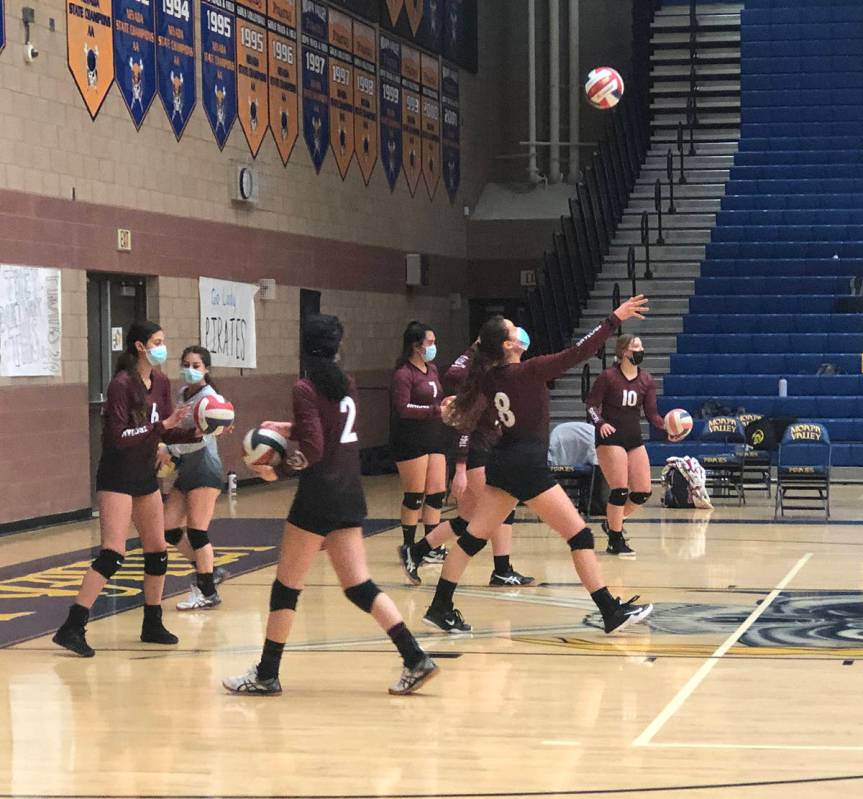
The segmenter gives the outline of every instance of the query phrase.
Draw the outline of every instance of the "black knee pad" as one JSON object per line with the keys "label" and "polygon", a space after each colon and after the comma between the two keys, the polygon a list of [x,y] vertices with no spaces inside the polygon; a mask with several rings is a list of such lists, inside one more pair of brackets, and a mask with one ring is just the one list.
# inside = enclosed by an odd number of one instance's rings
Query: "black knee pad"
{"label": "black knee pad", "polygon": [[145,575],[156,576],[162,576],[166,574],[168,565],[168,554],[166,550],[161,552],[150,552],[144,553],[144,571]]}
{"label": "black knee pad", "polygon": [[506,518],[503,523],[505,525],[513,525],[516,517],[516,512],[514,508]]}
{"label": "black knee pad", "polygon": [[462,537],[467,531],[468,521],[459,516],[453,518],[450,522],[451,527],[456,537]]}
{"label": "black knee pad", "polygon": [[467,531],[457,540],[458,546],[462,548],[465,553],[472,557],[482,550],[488,543],[486,539],[477,538]]}
{"label": "black knee pad", "polygon": [[192,528],[188,528],[187,533],[191,546],[196,551],[206,546],[206,545],[210,543],[207,530],[200,530]]}
{"label": "black knee pad", "polygon": [[344,591],[347,598],[354,604],[366,613],[370,613],[374,602],[376,598],[381,592],[377,585],[372,580],[368,580],[360,584],[349,587]]}
{"label": "black knee pad", "polygon": [[446,494],[445,492],[437,492],[435,493],[427,494],[425,498],[425,504],[429,507],[439,510],[443,507],[444,501]]}
{"label": "black knee pad", "polygon": [[647,492],[630,492],[629,497],[630,501],[634,504],[639,505],[645,504],[652,495],[652,490]]}
{"label": "black knee pad", "polygon": [[109,579],[117,572],[124,561],[124,556],[113,550],[107,549],[101,549],[98,555],[94,560],[91,565],[93,569],[107,579]]}
{"label": "black knee pad", "polygon": [[608,503],[614,506],[623,507],[626,503],[629,493],[628,488],[615,488],[610,490]]}
{"label": "black knee pad", "polygon": [[405,492],[403,496],[403,506],[410,510],[416,511],[420,509],[423,503],[424,493],[420,492]]}
{"label": "black knee pad", "polygon": [[176,546],[180,541],[182,537],[183,533],[182,528],[174,528],[165,531],[165,539],[167,543]]}
{"label": "black knee pad", "polygon": [[594,537],[590,528],[586,526],[585,528],[568,540],[567,543],[572,551],[585,550],[594,550]]}
{"label": "black knee pad", "polygon": [[291,610],[295,610],[297,605],[301,590],[288,587],[276,579],[272,584],[269,607],[270,611]]}

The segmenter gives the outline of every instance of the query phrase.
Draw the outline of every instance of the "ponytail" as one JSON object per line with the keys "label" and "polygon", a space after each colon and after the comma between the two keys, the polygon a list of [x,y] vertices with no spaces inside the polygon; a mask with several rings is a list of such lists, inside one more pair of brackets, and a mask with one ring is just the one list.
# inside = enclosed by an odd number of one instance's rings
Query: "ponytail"
{"label": "ponytail", "polygon": [[333,401],[339,401],[349,394],[349,382],[347,376],[333,359],[325,356],[306,354],[306,376],[320,393],[326,398]]}
{"label": "ponytail", "polygon": [[482,410],[479,399],[485,377],[495,367],[500,364],[504,356],[503,343],[508,337],[508,329],[502,316],[496,315],[487,320],[480,331],[479,340],[463,387],[450,407],[448,423],[458,428],[465,429],[474,427]]}

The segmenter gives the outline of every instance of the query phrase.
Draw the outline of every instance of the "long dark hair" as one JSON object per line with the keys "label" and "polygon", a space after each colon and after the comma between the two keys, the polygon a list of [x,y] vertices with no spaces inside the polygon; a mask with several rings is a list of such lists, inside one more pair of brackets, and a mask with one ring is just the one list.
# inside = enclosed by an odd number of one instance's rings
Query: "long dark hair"
{"label": "long dark hair", "polygon": [[413,354],[416,345],[420,344],[424,341],[427,332],[433,330],[428,326],[416,320],[409,322],[403,334],[403,346],[402,351],[396,362],[396,369],[400,368],[408,362]]}
{"label": "long dark hair", "polygon": [[478,402],[484,378],[493,368],[501,363],[504,357],[503,343],[509,338],[509,331],[502,316],[496,315],[487,320],[481,328],[478,343],[463,387],[450,407],[450,422],[457,427],[474,427],[482,407]]}
{"label": "long dark hair", "polygon": [[124,372],[128,374],[133,386],[133,396],[130,411],[136,423],[141,424],[146,421],[146,389],[137,368],[139,357],[139,353],[135,345],[139,342],[146,346],[147,341],[156,333],[162,330],[161,326],[149,320],[140,320],[132,323],[126,335],[124,352],[119,357],[114,375]]}
{"label": "long dark hair", "polygon": [[181,366],[187,355],[193,354],[197,354],[207,369],[208,370],[204,377],[205,383],[217,391],[216,387],[210,376],[211,362],[212,361],[211,354],[209,350],[199,345],[191,345],[184,349],[180,357],[180,362]]}
{"label": "long dark hair", "polygon": [[338,401],[349,394],[349,379],[335,361],[344,333],[343,325],[336,316],[316,314],[306,318],[303,328],[301,345],[305,358],[305,376],[326,399]]}

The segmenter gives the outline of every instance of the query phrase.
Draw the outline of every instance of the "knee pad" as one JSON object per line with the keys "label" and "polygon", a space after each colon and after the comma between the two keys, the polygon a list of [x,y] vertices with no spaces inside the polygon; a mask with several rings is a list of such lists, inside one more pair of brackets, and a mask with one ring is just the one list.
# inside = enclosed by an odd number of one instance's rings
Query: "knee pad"
{"label": "knee pad", "polygon": [[585,550],[594,550],[594,537],[590,528],[586,526],[585,528],[568,540],[567,543],[572,551]]}
{"label": "knee pad", "polygon": [[459,538],[467,532],[468,521],[459,516],[453,518],[450,522],[451,527],[456,537]]}
{"label": "knee pad", "polygon": [[168,554],[166,550],[159,552],[150,552],[144,553],[144,571],[145,575],[156,576],[162,576],[166,574],[168,565]]}
{"label": "knee pad", "polygon": [[187,533],[192,548],[197,551],[210,543],[207,531],[190,528],[188,528]]}
{"label": "knee pad", "polygon": [[180,541],[182,537],[183,532],[182,528],[174,528],[165,531],[165,538],[166,542],[176,547]]}
{"label": "knee pad", "polygon": [[403,507],[415,511],[420,510],[423,503],[424,493],[420,492],[405,492],[403,496]]}
{"label": "knee pad", "polygon": [[515,509],[509,514],[506,518],[503,523],[505,525],[513,525],[515,521],[516,515]]}
{"label": "knee pad", "polygon": [[445,492],[437,492],[426,495],[425,500],[425,504],[429,507],[439,510],[443,507],[444,501],[446,495]]}
{"label": "knee pad", "polygon": [[652,494],[652,490],[647,492],[630,492],[629,497],[630,501],[634,504],[638,505],[642,505],[646,503]]}
{"label": "knee pad", "polygon": [[295,610],[297,605],[301,590],[288,587],[276,579],[272,584],[269,607],[270,611],[291,610]]}
{"label": "knee pad", "polygon": [[475,537],[467,531],[457,540],[458,546],[462,548],[465,553],[472,557],[484,548],[488,544],[487,540]]}
{"label": "knee pad", "polygon": [[91,564],[92,568],[106,579],[110,579],[118,570],[124,561],[124,556],[113,550],[107,549],[101,549],[98,555]]}
{"label": "knee pad", "polygon": [[608,504],[619,507],[623,507],[626,503],[629,493],[628,488],[615,488],[610,490]]}
{"label": "knee pad", "polygon": [[376,598],[381,592],[377,585],[372,580],[368,580],[363,583],[346,588],[344,592],[347,598],[354,604],[366,613],[370,613],[374,602]]}

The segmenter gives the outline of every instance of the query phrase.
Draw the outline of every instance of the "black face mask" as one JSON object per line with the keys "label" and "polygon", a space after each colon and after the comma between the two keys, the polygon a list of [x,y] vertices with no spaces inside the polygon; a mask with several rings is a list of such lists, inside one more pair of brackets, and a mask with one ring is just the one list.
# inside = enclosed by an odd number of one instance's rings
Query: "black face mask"
{"label": "black face mask", "polygon": [[644,357],[644,350],[632,352],[628,357],[632,364],[636,365],[640,365],[643,361]]}

